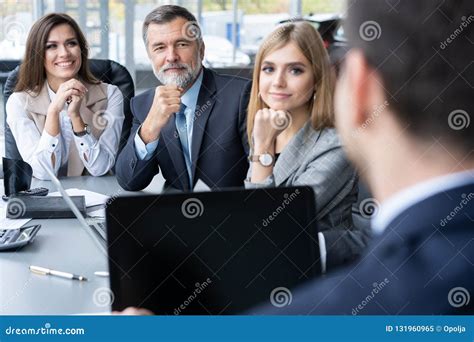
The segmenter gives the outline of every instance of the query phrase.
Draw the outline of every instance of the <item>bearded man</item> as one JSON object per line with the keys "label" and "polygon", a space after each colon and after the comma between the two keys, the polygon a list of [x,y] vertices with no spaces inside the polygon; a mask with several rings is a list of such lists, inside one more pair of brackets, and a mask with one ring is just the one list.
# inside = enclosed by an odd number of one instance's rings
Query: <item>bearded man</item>
{"label": "bearded man", "polygon": [[250,81],[242,78],[220,75],[202,66],[205,48],[200,29],[194,16],[185,8],[173,5],[165,5],[157,8],[147,15],[143,25],[143,38],[155,75],[162,85],[138,95],[131,100],[131,109],[134,116],[132,130],[127,144],[118,157],[116,167],[116,175],[119,183],[125,190],[134,191],[146,188],[160,169],[166,182],[164,186],[186,191],[192,189],[199,178],[213,189],[242,186],[248,167],[248,142],[246,136],[246,112],[250,91]]}

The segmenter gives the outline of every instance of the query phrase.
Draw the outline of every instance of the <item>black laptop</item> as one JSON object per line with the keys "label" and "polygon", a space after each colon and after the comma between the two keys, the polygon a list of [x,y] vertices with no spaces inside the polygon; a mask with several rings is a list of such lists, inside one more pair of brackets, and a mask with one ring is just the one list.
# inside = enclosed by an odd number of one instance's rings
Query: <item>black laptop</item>
{"label": "black laptop", "polygon": [[230,190],[215,192],[168,194],[137,197],[121,197],[116,199],[107,207],[106,214],[111,288],[114,294],[113,310],[122,310],[129,306],[144,307],[159,315],[238,314],[260,303],[272,303],[276,305],[288,305],[291,300],[291,289],[300,284],[320,274],[321,267],[316,224],[314,191],[309,187],[293,187],[250,190]]}

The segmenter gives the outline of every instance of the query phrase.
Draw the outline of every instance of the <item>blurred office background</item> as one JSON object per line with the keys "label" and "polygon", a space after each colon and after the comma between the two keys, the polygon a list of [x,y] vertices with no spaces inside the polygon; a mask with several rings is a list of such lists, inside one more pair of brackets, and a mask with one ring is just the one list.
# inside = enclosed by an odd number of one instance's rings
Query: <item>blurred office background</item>
{"label": "blurred office background", "polygon": [[[184,6],[193,12],[201,25],[206,46],[205,65],[226,73],[249,76],[258,47],[264,37],[279,23],[295,17],[303,17],[320,30],[327,46],[344,41],[340,20],[343,16],[344,0],[181,0],[171,1],[149,0],[0,0],[0,91],[10,70],[14,68],[23,57],[27,35],[33,22],[45,14],[52,12],[66,12],[76,20],[85,34],[90,45],[90,57],[117,61],[129,70],[134,80],[137,93],[157,84],[151,69],[141,35],[143,19],[155,7],[165,4],[174,4]],[[3,139],[4,111],[3,96],[0,96],[0,153],[4,155]]]}

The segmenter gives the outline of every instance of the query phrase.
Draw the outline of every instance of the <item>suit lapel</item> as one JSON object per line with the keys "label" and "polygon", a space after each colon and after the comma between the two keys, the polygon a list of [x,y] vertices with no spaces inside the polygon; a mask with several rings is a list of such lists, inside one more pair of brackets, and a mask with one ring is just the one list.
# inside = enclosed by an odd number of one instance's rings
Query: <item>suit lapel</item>
{"label": "suit lapel", "polygon": [[205,129],[208,119],[216,101],[214,95],[216,91],[214,76],[212,72],[204,68],[203,71],[203,78],[201,87],[199,94],[195,112],[195,116],[193,126],[193,132],[191,156],[191,160],[192,178],[194,183],[195,172],[199,154],[204,134],[205,134]]}
{"label": "suit lapel", "polygon": [[276,186],[279,186],[288,179],[289,176],[294,173],[296,169],[302,165],[303,161],[307,156],[307,153],[313,149],[316,142],[319,138],[321,131],[315,131],[311,126],[310,122],[307,122],[300,130],[290,141],[279,156],[274,168],[274,177]]}

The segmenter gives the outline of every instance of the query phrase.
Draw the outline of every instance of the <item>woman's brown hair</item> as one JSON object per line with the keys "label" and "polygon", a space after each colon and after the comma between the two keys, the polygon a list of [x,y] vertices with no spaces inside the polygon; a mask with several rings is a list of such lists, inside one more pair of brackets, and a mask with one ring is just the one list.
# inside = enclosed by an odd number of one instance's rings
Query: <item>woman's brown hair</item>
{"label": "woman's brown hair", "polygon": [[67,24],[72,28],[76,35],[81,52],[82,63],[77,75],[85,82],[93,84],[100,83],[90,72],[88,61],[88,45],[84,35],[75,21],[69,15],[61,13],[52,13],[44,16],[34,23],[28,35],[25,55],[20,67],[18,81],[14,91],[19,92],[24,91],[36,93],[40,92],[46,80],[46,73],[44,65],[45,57],[46,44],[51,30],[55,27],[62,24]]}
{"label": "woman's brown hair", "polygon": [[334,126],[333,94],[334,88],[334,80],[332,74],[329,57],[319,34],[311,24],[303,21],[288,23],[279,26],[265,38],[257,54],[253,74],[253,81],[248,109],[247,124],[247,132],[250,144],[252,144],[252,134],[255,116],[258,110],[267,107],[259,95],[259,79],[263,60],[270,53],[285,46],[288,43],[293,42],[297,45],[304,55],[311,64],[315,83],[314,87],[315,91],[314,96],[311,96],[309,107],[311,114],[311,123],[313,128],[317,130],[322,128]]}

